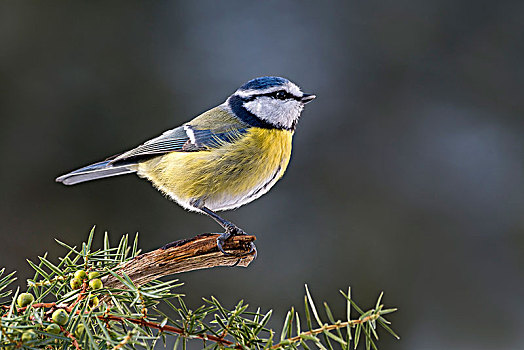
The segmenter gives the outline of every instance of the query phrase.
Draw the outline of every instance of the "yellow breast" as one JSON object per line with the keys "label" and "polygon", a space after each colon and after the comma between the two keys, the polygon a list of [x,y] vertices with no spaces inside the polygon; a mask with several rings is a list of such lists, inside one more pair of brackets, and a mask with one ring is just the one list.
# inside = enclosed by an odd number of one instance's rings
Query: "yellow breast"
{"label": "yellow breast", "polygon": [[210,210],[224,210],[236,208],[257,198],[269,190],[283,175],[288,165],[291,153],[293,132],[284,130],[256,128],[250,128],[247,133],[233,143],[225,143],[219,148],[204,151],[190,152],[173,152],[152,159],[140,164],[138,172],[140,176],[147,178],[159,189],[185,207],[191,209],[190,201],[201,199]]}

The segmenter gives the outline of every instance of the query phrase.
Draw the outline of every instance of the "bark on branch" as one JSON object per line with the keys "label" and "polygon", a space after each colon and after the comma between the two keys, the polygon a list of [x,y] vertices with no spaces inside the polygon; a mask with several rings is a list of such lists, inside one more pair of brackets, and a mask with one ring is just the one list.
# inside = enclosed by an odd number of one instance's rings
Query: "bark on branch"
{"label": "bark on branch", "polygon": [[[247,267],[255,257],[255,253],[248,254],[251,248],[251,243],[255,241],[256,237],[248,235],[233,236],[225,242],[224,247],[226,251],[235,255],[225,255],[217,249],[216,239],[220,234],[202,234],[191,238],[173,242],[162,248],[136,256],[135,258],[125,263],[116,271],[118,274],[125,273],[136,285],[140,286],[163,276],[200,269],[222,266],[238,266]],[[123,287],[118,279],[110,275],[103,279],[104,287],[115,288]],[[240,255],[244,257],[235,257]]]}

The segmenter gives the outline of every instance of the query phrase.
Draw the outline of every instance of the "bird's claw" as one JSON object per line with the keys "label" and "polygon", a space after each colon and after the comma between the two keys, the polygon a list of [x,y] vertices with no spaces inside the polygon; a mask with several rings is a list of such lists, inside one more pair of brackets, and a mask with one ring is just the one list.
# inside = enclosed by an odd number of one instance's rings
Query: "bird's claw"
{"label": "bird's claw", "polygon": [[223,249],[223,245],[227,239],[231,237],[231,235],[230,233],[226,231],[226,232],[220,235],[217,239],[217,246],[220,251],[225,255],[234,255],[232,254],[227,252]]}
{"label": "bird's claw", "polygon": [[257,256],[257,250],[255,244],[252,242],[250,242],[250,248],[249,252],[240,254],[235,254],[224,251],[223,244],[231,237],[237,235],[246,235],[248,234],[234,225],[226,227],[226,231],[217,238],[217,246],[220,251],[225,255],[238,257],[239,258],[235,264],[232,267],[236,266],[240,262],[241,258],[250,255],[254,254],[254,258],[258,257]]}

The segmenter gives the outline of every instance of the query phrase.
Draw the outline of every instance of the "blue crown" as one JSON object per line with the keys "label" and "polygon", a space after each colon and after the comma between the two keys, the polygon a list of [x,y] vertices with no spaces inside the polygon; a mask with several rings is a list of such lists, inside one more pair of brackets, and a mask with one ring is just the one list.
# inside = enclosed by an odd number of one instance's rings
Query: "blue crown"
{"label": "blue crown", "polygon": [[290,81],[284,78],[271,76],[267,76],[265,77],[259,77],[251,80],[247,82],[247,83],[240,87],[241,90],[261,90],[272,87],[276,86],[280,86],[285,84]]}

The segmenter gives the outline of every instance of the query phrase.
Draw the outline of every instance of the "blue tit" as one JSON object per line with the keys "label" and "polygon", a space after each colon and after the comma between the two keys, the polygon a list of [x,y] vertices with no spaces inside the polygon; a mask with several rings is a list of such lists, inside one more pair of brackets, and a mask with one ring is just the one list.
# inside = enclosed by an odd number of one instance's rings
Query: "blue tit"
{"label": "blue tit", "polygon": [[235,209],[256,199],[268,192],[283,175],[290,160],[293,134],[305,104],[313,100],[316,95],[303,93],[297,85],[282,77],[259,77],[248,82],[239,88],[220,105],[205,112],[179,127],[169,130],[131,150],[58,177],[56,181],[68,185],[119,175],[133,173],[152,182],[157,189],[186,209],[208,215],[226,230],[217,240],[218,248],[225,254],[222,245],[230,236],[245,233],[241,229],[217,215],[216,211]]}

